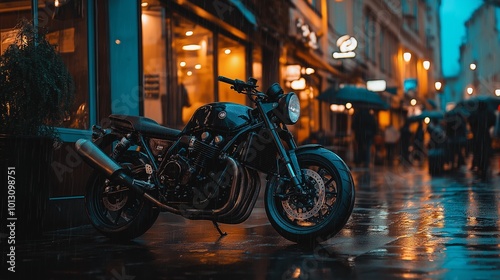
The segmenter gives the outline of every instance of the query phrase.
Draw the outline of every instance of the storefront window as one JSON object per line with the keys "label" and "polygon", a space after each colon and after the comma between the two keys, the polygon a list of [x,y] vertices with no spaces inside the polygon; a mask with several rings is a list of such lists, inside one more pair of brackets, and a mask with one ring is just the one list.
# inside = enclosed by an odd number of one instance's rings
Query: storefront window
{"label": "storefront window", "polygon": [[257,81],[258,88],[257,89],[264,92],[267,90],[264,86],[262,76],[262,70],[263,72],[262,65],[262,48],[258,46],[252,49],[252,77],[256,79]]}
{"label": "storefront window", "polygon": [[[39,1],[38,10],[38,20],[40,29],[47,31],[47,38],[52,44],[56,45],[60,53],[74,80],[75,86],[75,102],[62,127],[80,129],[87,129],[90,127],[89,114],[89,87],[88,46],[87,48],[88,37],[87,16],[85,16],[87,0],[67,0],[55,5],[55,1]],[[13,41],[13,37],[15,34],[15,27],[21,19],[32,19],[32,12],[31,1],[2,1],[0,4],[0,38],[1,42],[0,49],[2,53]]]}
{"label": "storefront window", "polygon": [[143,59],[144,85],[144,115],[168,126],[181,128],[189,120],[196,109],[203,105],[214,101],[214,71],[213,36],[212,32],[177,13],[170,12],[158,4],[149,3],[142,11]]}
{"label": "storefront window", "polygon": [[174,38],[173,43],[175,51],[174,54],[176,63],[178,80],[182,101],[181,105],[183,106],[182,117],[183,123],[187,123],[196,109],[203,105],[214,101],[214,76],[213,39],[213,35],[211,31],[186,19],[179,15],[174,14],[174,21],[173,30]]}
{"label": "storefront window", "polygon": [[[245,47],[237,42],[222,35],[219,35],[218,48],[218,71],[220,75],[235,79],[246,81],[247,79],[245,71],[246,70],[245,55]],[[219,88],[219,101],[227,101],[242,104],[246,104],[247,100],[247,95],[239,94],[229,88],[231,87],[226,84],[220,83]]]}

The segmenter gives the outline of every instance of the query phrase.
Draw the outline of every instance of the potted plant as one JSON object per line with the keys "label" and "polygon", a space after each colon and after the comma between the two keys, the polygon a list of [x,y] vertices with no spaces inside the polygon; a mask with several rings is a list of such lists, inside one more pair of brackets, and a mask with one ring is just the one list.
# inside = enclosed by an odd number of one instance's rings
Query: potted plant
{"label": "potted plant", "polygon": [[16,27],[17,32],[14,43],[10,45],[0,57],[0,140],[1,184],[8,184],[2,189],[1,212],[1,220],[5,221],[9,218],[17,218],[9,220],[16,222],[16,236],[39,234],[42,230],[43,216],[48,199],[49,190],[52,174],[51,165],[53,150],[53,143],[58,139],[55,127],[59,125],[63,120],[73,102],[74,86],[72,77],[55,47],[48,42],[44,33],[38,31],[29,20],[21,20]]}

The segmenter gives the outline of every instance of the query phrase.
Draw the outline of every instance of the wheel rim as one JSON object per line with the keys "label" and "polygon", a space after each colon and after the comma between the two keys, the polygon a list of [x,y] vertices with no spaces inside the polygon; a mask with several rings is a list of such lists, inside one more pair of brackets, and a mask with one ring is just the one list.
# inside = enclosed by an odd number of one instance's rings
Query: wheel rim
{"label": "wheel rim", "polygon": [[[96,199],[92,199],[92,201],[97,201],[91,205],[92,210],[91,217],[97,227],[104,227],[108,229],[115,229],[122,228],[131,222],[140,212],[143,205],[144,201],[134,194],[126,187],[119,185],[111,184],[100,175],[96,177],[95,184],[99,185],[93,188],[92,189]],[[144,173],[144,167],[139,167],[134,170],[131,164],[122,164],[123,166],[128,167],[131,172],[133,177],[140,178]]]}
{"label": "wheel rim", "polygon": [[[290,220],[306,220],[315,215],[320,211],[325,199],[325,188],[324,183],[320,175],[311,169],[302,170],[302,171],[307,182],[305,185],[305,191],[308,192],[308,196],[295,195],[291,195],[289,199],[283,200],[281,204]],[[287,192],[292,191],[288,187]]]}
{"label": "wheel rim", "polygon": [[[297,194],[293,194],[293,187],[291,183],[287,183],[278,188],[279,195],[275,196],[276,201],[274,205],[278,208],[279,217],[282,221],[291,226],[300,229],[315,227],[319,227],[330,218],[334,210],[338,195],[338,176],[325,167],[317,165],[313,165],[303,169],[306,180],[304,188],[307,194],[305,195]],[[280,198],[282,193],[287,197],[286,199]]]}

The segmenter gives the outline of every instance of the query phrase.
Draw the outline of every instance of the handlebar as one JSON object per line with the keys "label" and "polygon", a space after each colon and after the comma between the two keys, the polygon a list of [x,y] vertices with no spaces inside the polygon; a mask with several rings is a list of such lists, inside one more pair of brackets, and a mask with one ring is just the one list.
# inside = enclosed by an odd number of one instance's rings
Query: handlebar
{"label": "handlebar", "polygon": [[222,76],[218,76],[218,80],[222,82],[227,83],[233,85],[235,84],[235,80]]}
{"label": "handlebar", "polygon": [[232,89],[240,93],[242,93],[245,91],[249,91],[246,93],[250,93],[255,90],[257,86],[256,83],[257,81],[253,78],[249,78],[249,79],[248,83],[238,79],[232,79],[222,76],[218,76],[218,80],[225,83],[232,85]]}

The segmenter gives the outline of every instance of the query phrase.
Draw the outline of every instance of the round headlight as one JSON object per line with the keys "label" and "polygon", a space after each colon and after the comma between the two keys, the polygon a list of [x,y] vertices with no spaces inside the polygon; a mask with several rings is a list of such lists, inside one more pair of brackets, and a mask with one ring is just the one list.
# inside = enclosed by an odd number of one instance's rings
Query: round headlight
{"label": "round headlight", "polygon": [[295,93],[289,93],[289,98],[286,99],[289,99],[287,103],[288,113],[289,118],[292,124],[296,123],[298,120],[300,116],[300,104],[299,99]]}
{"label": "round headlight", "polygon": [[295,93],[291,92],[280,98],[279,103],[277,115],[285,124],[295,124],[298,120],[300,116],[300,104],[299,99]]}

